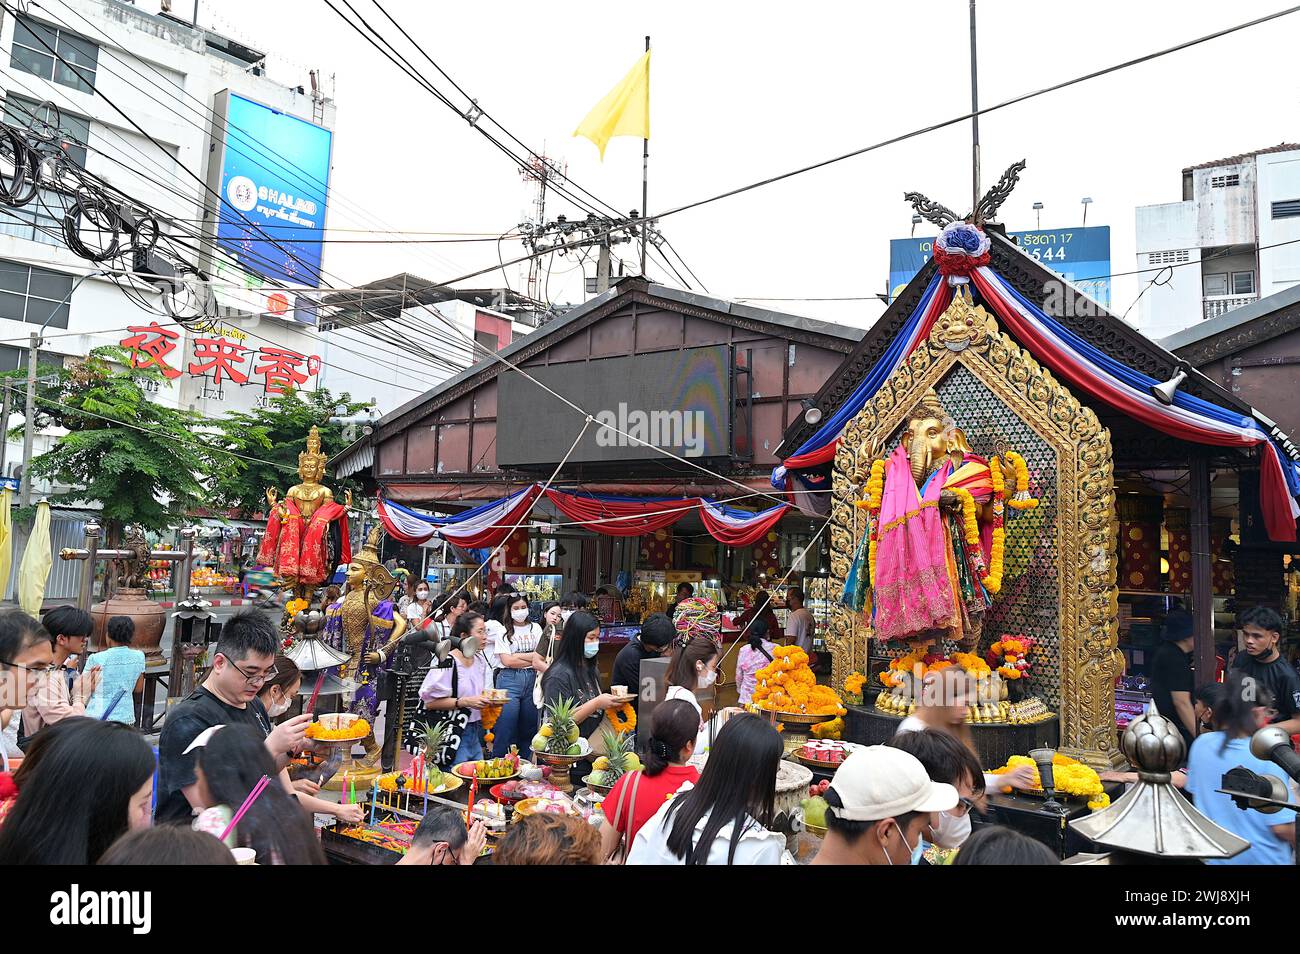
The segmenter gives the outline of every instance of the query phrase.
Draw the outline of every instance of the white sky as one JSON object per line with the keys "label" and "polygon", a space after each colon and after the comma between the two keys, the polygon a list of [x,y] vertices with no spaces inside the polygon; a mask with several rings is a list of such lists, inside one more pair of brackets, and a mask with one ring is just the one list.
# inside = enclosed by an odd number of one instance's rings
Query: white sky
{"label": "white sky", "polygon": [[[640,205],[640,140],[612,140],[602,165],[594,145],[570,131],[640,55],[647,32],[653,37],[650,210],[656,212],[966,112],[969,105],[968,6],[965,0],[895,3],[678,2],[622,4],[581,0],[555,5],[499,0],[457,3],[386,0],[387,9],[467,91],[519,138],[567,165],[573,179],[624,211]],[[1034,228],[1033,201],[1044,202],[1043,228],[1080,225],[1082,195],[1094,198],[1087,223],[1112,227],[1112,271],[1134,270],[1134,207],[1180,199],[1183,166],[1300,138],[1296,125],[1298,13],[1287,18],[982,117],[984,188],[1017,158],[1030,164],[1000,216],[1010,229]],[[336,77],[337,118],[330,226],[501,233],[521,222],[533,196],[508,159],[344,25],[321,1],[203,0],[199,23],[273,53],[269,74],[297,86],[312,66]],[[970,203],[970,128],[966,123],[665,220],[662,229],[714,296],[855,296],[884,291],[890,239],[909,235],[911,213],[901,194],[915,188],[963,213]],[[1283,1],[1029,3],[980,0],[980,104],[986,105],[1279,9]],[[433,280],[447,280],[497,261],[495,242],[475,245],[329,246],[324,267],[352,285],[406,270]],[[755,303],[852,324],[870,324],[884,308],[878,302]],[[552,301],[582,301],[581,276],[570,259],[556,259],[549,290]],[[1113,282],[1114,309],[1122,314],[1140,289],[1136,277]],[[367,0],[352,4],[399,45],[404,42]],[[448,93],[451,89],[413,49],[408,57]],[[581,214],[552,198],[547,213]],[[500,271],[468,284],[500,285]],[[509,284],[523,287],[516,267]]]}

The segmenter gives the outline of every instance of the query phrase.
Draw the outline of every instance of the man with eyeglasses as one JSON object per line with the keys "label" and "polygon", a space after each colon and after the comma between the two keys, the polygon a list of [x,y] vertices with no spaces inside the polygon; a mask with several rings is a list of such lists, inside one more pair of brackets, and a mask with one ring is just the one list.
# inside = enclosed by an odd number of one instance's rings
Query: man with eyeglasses
{"label": "man with eyeglasses", "polygon": [[468,833],[461,812],[444,805],[433,805],[428,809],[412,837],[411,846],[397,865],[473,865],[486,844],[486,829],[482,821],[476,821]]}
{"label": "man with eyeglasses", "polygon": [[213,657],[212,668],[201,686],[168,713],[159,740],[159,777],[155,824],[187,822],[202,805],[198,795],[194,753],[185,751],[200,733],[216,725],[244,724],[256,727],[266,738],[266,746],[282,769],[292,749],[301,743],[313,715],[301,714],[274,727],[257,695],[266,681],[275,675],[275,656],[281,638],[272,621],[255,610],[233,615],[223,627]]}
{"label": "man with eyeglasses", "polygon": [[93,624],[90,614],[74,606],[60,606],[47,611],[42,617],[42,624],[49,634],[53,655],[53,668],[38,678],[23,713],[23,731],[27,737],[34,736],[42,727],[72,716],[84,716],[89,702],[98,684],[101,673],[98,669],[80,675],[75,661],[85,655]]}

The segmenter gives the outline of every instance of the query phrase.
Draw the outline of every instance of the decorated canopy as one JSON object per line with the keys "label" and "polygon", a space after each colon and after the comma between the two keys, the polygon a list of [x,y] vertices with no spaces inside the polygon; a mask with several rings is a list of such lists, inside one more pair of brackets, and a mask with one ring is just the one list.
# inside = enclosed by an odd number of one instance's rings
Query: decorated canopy
{"label": "decorated canopy", "polygon": [[[951,301],[957,286],[969,286],[976,302],[988,308],[1031,353],[1061,379],[1098,403],[1158,432],[1190,443],[1253,450],[1259,457],[1261,476],[1261,503],[1268,536],[1275,541],[1295,541],[1295,521],[1300,514],[1300,457],[1287,437],[1259,413],[1230,400],[1211,400],[1181,388],[1168,406],[1154,396],[1151,389],[1163,381],[1125,363],[1048,313],[990,266],[992,243],[1008,241],[966,223],[949,224],[936,244],[935,263],[922,294],[884,350],[849,395],[840,400],[817,431],[804,439],[773,473],[772,485],[790,491],[796,477],[811,487],[826,481],[816,470],[834,459],[841,432],[925,338]],[[1212,383],[1191,371],[1196,384],[1212,388]],[[1170,369],[1179,366],[1173,355],[1165,355]],[[1111,324],[1122,324],[1102,311],[1101,316]],[[1146,341],[1149,351],[1161,350]]]}

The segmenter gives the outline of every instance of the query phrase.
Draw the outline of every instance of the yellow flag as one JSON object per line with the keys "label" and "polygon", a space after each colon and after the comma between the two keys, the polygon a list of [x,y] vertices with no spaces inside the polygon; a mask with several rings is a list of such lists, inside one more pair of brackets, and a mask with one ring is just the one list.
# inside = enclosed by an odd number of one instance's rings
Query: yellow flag
{"label": "yellow flag", "polygon": [[12,499],[12,491],[6,487],[0,494],[0,600],[4,597],[12,568],[13,546],[11,513]]}
{"label": "yellow flag", "polygon": [[615,136],[634,136],[645,139],[650,137],[649,114],[649,82],[651,53],[647,50],[644,55],[626,75],[590,112],[579,125],[573,135],[586,137],[598,146],[602,162],[608,141]]}
{"label": "yellow flag", "polygon": [[39,615],[52,563],[51,540],[51,514],[48,502],[44,501],[38,504],[35,523],[20,565],[16,586],[18,600],[22,609],[32,615]]}

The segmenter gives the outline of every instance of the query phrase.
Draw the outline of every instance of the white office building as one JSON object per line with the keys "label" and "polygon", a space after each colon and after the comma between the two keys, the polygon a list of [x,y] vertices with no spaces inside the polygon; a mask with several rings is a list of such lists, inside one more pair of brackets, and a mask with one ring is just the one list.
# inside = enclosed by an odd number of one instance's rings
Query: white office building
{"label": "white office building", "polygon": [[1153,339],[1163,338],[1300,282],[1300,144],[1284,143],[1249,153],[1192,166],[1182,171],[1182,201],[1138,207],[1136,214],[1137,265],[1143,285],[1155,277],[1159,283],[1145,291],[1138,304],[1137,328]]}

